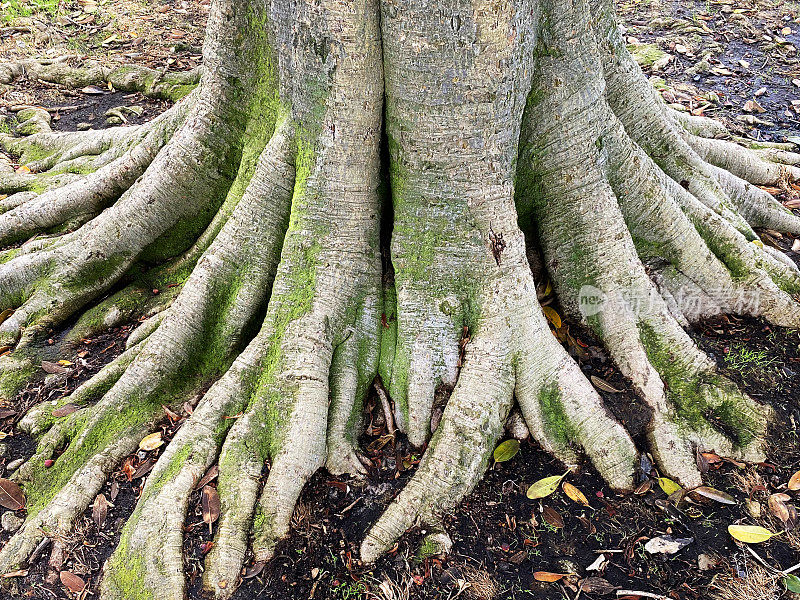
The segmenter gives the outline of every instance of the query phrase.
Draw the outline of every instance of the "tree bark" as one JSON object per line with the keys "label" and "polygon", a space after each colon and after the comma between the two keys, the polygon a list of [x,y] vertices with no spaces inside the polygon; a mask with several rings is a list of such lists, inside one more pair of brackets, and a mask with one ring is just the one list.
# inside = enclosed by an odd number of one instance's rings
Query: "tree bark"
{"label": "tree bark", "polygon": [[[27,136],[0,135],[0,144],[29,167],[29,172],[0,175],[0,265],[0,344],[14,349],[0,360],[0,392],[7,400],[30,380],[39,364],[83,338],[130,319],[142,319],[123,354],[59,404],[33,407],[20,424],[40,438],[37,452],[15,475],[29,498],[27,521],[0,552],[0,572],[23,565],[45,533],[67,532],[116,467],[163,418],[163,405],[176,407],[204,390],[195,410],[163,451],[103,573],[102,599],[184,598],[182,527],[193,488],[216,463],[221,509],[214,546],[205,559],[204,587],[217,598],[230,598],[248,561],[267,562],[288,530],[296,501],[309,478],[322,467],[335,474],[368,475],[359,447],[363,403],[377,376],[386,384],[398,429],[425,452],[416,474],[366,535],[360,559],[373,562],[414,524],[426,524],[444,550],[450,546],[439,520],[478,483],[505,428],[526,429],[541,446],[571,467],[589,461],[617,491],[632,488],[638,449],[548,326],[538,301],[529,255],[539,251],[562,308],[570,318],[591,328],[652,412],[648,443],[662,473],[692,487],[702,483],[693,459],[698,448],[745,460],[761,460],[769,410],[740,392],[694,344],[684,328],[701,317],[724,312],[763,317],[780,326],[800,324],[800,272],[790,259],[759,244],[754,226],[800,234],[800,220],[754,184],[780,185],[798,178],[800,157],[785,151],[756,152],[724,139],[717,123],[675,113],[664,104],[625,48],[609,0],[362,0],[354,4],[328,0],[215,0],[209,18],[200,83],[188,93],[193,75],[178,78],[184,98],[150,124],[101,132],[53,133],[42,115],[34,112],[17,128]],[[34,72],[66,82],[121,74],[73,72],[42,64]],[[43,339],[74,316],[77,320],[60,345],[51,348]],[[129,85],[168,89],[139,72]],[[69,402],[80,409],[65,417],[53,417],[54,408]]]}

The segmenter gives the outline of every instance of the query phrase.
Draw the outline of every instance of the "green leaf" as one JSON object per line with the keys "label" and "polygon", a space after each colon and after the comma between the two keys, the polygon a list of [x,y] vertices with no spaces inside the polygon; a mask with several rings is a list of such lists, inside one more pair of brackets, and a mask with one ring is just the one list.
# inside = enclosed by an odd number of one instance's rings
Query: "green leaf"
{"label": "green leaf", "polygon": [[495,462],[504,462],[509,460],[515,456],[518,452],[520,447],[520,442],[515,439],[509,439],[498,445],[494,451],[493,457]]}
{"label": "green leaf", "polygon": [[679,484],[668,478],[664,477],[660,477],[658,480],[658,484],[668,497],[679,490],[683,489]]}
{"label": "green leaf", "polygon": [[768,540],[777,534],[759,526],[733,525],[728,525],[728,533],[736,540],[746,543],[760,543]]}
{"label": "green leaf", "polygon": [[788,591],[796,593],[800,593],[800,578],[792,574],[788,574],[783,580],[784,585]]}
{"label": "green leaf", "polygon": [[539,499],[551,495],[558,487],[561,481],[570,471],[566,471],[563,475],[547,477],[539,480],[530,486],[527,491],[527,497],[530,499]]}

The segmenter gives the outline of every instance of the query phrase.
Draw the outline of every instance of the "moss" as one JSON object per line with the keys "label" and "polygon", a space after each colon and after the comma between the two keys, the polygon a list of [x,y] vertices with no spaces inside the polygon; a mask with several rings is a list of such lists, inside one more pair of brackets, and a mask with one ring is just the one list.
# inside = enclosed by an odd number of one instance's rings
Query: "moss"
{"label": "moss", "polygon": [[91,458],[111,447],[125,436],[144,436],[156,416],[161,410],[160,405],[131,399],[127,410],[121,411],[112,408],[101,415],[83,412],[73,413],[74,417],[65,425],[69,430],[68,438],[73,440],[63,454],[57,458],[51,468],[46,468],[43,461],[49,457],[41,457],[42,463],[32,463],[31,481],[24,486],[29,501],[28,506],[28,515],[35,515],[50,502],[57,493],[63,488],[78,469],[86,465]]}
{"label": "moss", "polygon": [[6,365],[0,374],[0,399],[8,400],[12,400],[20,390],[22,390],[33,377],[40,368],[29,359],[24,358],[11,365]]}
{"label": "moss", "polygon": [[442,549],[438,543],[429,536],[425,536],[419,548],[417,555],[417,559],[421,561],[431,557],[436,556],[442,553]]}
{"label": "moss", "polygon": [[76,323],[66,334],[65,341],[70,344],[78,343],[82,339],[87,338],[107,330],[110,317],[117,313],[120,318],[112,319],[114,323],[129,321],[135,317],[152,295],[151,288],[146,289],[129,287],[119,291],[103,301],[87,310],[81,315]]}
{"label": "moss", "polygon": [[191,458],[193,450],[191,444],[186,444],[179,449],[170,460],[166,468],[150,477],[147,483],[147,493],[148,497],[158,494],[165,484],[174,479],[180,473],[187,461]]}
{"label": "moss", "polygon": [[628,50],[639,65],[644,68],[648,68],[653,66],[657,62],[668,55],[659,48],[657,44],[638,44],[626,46]]}
{"label": "moss", "polygon": [[392,380],[393,366],[395,358],[398,330],[396,289],[393,282],[384,286],[383,295],[383,308],[382,321],[380,331],[380,352],[378,369],[378,373],[382,381],[388,386]]}
{"label": "moss", "polygon": [[570,422],[566,415],[560,391],[555,383],[543,388],[539,393],[538,399],[542,414],[543,425],[546,431],[554,442],[561,447],[568,447],[572,440],[577,439],[577,432],[574,427]]}
{"label": "moss", "polygon": [[645,323],[639,323],[640,338],[650,362],[659,373],[665,384],[667,396],[675,410],[678,426],[686,428],[690,431],[701,432],[708,426],[712,426],[731,438],[737,446],[744,447],[754,440],[758,432],[763,428],[758,419],[746,405],[746,401],[738,389],[733,383],[711,371],[696,371],[686,366],[682,358],[672,351],[668,341],[662,338],[652,327]]}
{"label": "moss", "polygon": [[[145,584],[148,569],[144,559],[130,550],[127,536],[124,532],[116,549],[108,560],[105,570],[105,578],[104,585],[123,593],[126,600],[152,600],[153,593]],[[133,515],[126,524],[126,531],[132,530],[135,523]]]}
{"label": "moss", "polygon": [[26,144],[25,148],[22,154],[20,162],[27,164],[44,160],[54,155],[56,151],[43,148],[35,144],[31,143],[32,144]]}

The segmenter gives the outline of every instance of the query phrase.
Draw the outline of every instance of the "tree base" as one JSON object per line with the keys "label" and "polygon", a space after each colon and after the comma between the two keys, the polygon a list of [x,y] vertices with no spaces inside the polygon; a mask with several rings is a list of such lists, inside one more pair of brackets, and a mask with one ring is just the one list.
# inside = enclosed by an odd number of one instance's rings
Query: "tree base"
{"label": "tree base", "polygon": [[[26,380],[47,331],[82,313],[68,341],[131,317],[146,317],[121,356],[66,399],[80,410],[57,418],[51,406],[32,409],[22,425],[42,436],[36,453],[15,475],[29,496],[27,523],[0,552],[0,573],[19,567],[47,532],[67,532],[123,457],[132,453],[165,413],[200,393],[198,406],[160,456],[104,573],[101,598],[184,598],[182,540],[189,495],[215,463],[220,510],[214,546],[205,559],[204,587],[217,598],[228,598],[236,588],[249,547],[258,563],[271,559],[305,484],[318,469],[364,476],[358,445],[364,399],[377,375],[387,384],[387,413],[414,446],[426,448],[416,474],[364,538],[361,561],[372,562],[418,522],[441,533],[441,515],[459,502],[481,478],[511,413],[547,451],[572,467],[585,455],[614,489],[632,489],[638,451],[552,332],[539,304],[528,255],[537,244],[563,310],[589,326],[653,413],[648,440],[661,472],[692,488],[702,482],[693,457],[700,449],[744,460],[761,460],[769,411],[738,390],[693,343],[682,327],[707,314],[735,311],[794,328],[800,321],[800,272],[790,260],[759,245],[753,226],[800,233],[800,220],[752,183],[778,184],[798,178],[800,157],[783,152],[758,153],[695,133],[718,130],[706,121],[678,117],[656,96],[623,45],[608,5],[597,2],[542,2],[541,25],[503,5],[433,23],[427,2],[410,1],[401,8],[370,1],[353,9],[334,2],[306,3],[265,15],[220,0],[211,13],[202,84],[167,113],[145,126],[85,134],[53,134],[31,113],[28,138],[0,137],[0,143],[23,158],[31,172],[5,176],[0,244],[25,243],[0,253],[0,309],[6,309],[0,343],[14,347],[2,376],[6,393]],[[459,43],[446,44],[420,68],[420,52],[442,28]],[[276,44],[265,24],[301,23],[292,44]],[[332,47],[320,46],[315,30],[339,32]],[[387,149],[381,156],[384,93]],[[147,284],[170,290],[154,301]],[[466,64],[457,78],[447,69]]]}

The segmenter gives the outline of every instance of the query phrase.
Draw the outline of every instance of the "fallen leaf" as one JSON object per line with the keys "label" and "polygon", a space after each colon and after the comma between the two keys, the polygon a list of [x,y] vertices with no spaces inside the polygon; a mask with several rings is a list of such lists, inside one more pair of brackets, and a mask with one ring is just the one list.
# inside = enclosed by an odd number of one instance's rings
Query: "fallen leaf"
{"label": "fallen leaf", "polygon": [[18,484],[8,479],[0,478],[0,506],[15,511],[23,509],[25,506],[25,497],[21,489]]}
{"label": "fallen leaf", "polygon": [[590,378],[593,385],[602,391],[610,393],[619,393],[622,391],[612,387],[609,383],[602,379],[596,376],[592,375]]}
{"label": "fallen leaf", "polygon": [[81,89],[81,92],[88,95],[102,95],[106,93],[104,90],[96,86],[88,86]]}
{"label": "fallen leaf", "polygon": [[557,329],[561,328],[562,324],[562,321],[559,315],[553,308],[545,305],[542,309],[548,321]]}
{"label": "fallen leaf", "polygon": [[645,550],[652,554],[675,554],[693,542],[695,538],[679,538],[669,535],[664,535],[650,539],[645,545]]}
{"label": "fallen leaf", "polygon": [[611,594],[620,588],[609,583],[606,579],[598,577],[587,577],[579,582],[578,586],[580,590],[586,593],[593,593],[603,595]]}
{"label": "fallen leaf", "polygon": [[206,485],[203,489],[201,501],[203,520],[205,523],[209,525],[209,531],[211,531],[213,523],[219,518],[220,514],[221,504],[219,495],[215,487],[208,485]]}
{"label": "fallen leaf", "polygon": [[162,405],[163,410],[164,409],[165,413],[168,417],[173,423],[178,421],[180,420],[180,416],[165,405]]}
{"label": "fallen leaf", "polygon": [[753,543],[760,543],[768,540],[778,534],[770,531],[763,527],[758,526],[736,525],[728,525],[728,533],[735,539],[742,542],[750,544]]}
{"label": "fallen leaf", "polygon": [[494,449],[493,457],[495,462],[504,462],[509,460],[515,456],[518,452],[520,447],[520,442],[515,439],[510,439],[503,442]]}
{"label": "fallen leaf", "polygon": [[15,313],[13,309],[7,309],[0,312],[0,324],[1,324],[8,318]]}
{"label": "fallen leaf", "polygon": [[800,471],[796,471],[792,476],[789,481],[787,486],[789,490],[794,491],[800,490]]}
{"label": "fallen leaf", "polygon": [[542,515],[543,519],[551,526],[555,528],[560,529],[564,527],[564,523],[563,519],[559,513],[552,508],[548,506],[543,508]]}
{"label": "fallen leaf", "polygon": [[792,515],[791,513],[796,511],[790,511],[789,507],[784,503],[790,499],[786,494],[772,494],[768,499],[768,505],[770,512],[784,524],[784,527],[791,519]]}
{"label": "fallen leaf", "polygon": [[51,362],[47,361],[42,361],[41,368],[46,372],[50,374],[64,374],[69,372],[70,370],[56,363]]}
{"label": "fallen leaf", "polygon": [[207,484],[218,476],[219,472],[219,468],[218,465],[213,465],[201,479],[197,483],[194,488],[195,490],[203,488]]}
{"label": "fallen leaf", "polygon": [[683,489],[679,484],[668,478],[664,477],[658,477],[658,483],[661,488],[668,497],[674,493]]}
{"label": "fallen leaf", "polygon": [[545,582],[557,582],[570,574],[564,574],[542,571],[536,571],[533,575],[534,579],[538,581]]}
{"label": "fallen leaf", "polygon": [[150,451],[154,450],[163,445],[162,435],[160,431],[154,433],[147,436],[142,439],[139,445],[139,449],[145,451]]}
{"label": "fallen leaf", "polygon": [[711,487],[705,486],[701,486],[691,491],[704,497],[724,504],[733,505],[737,504],[736,500],[731,495]]}
{"label": "fallen leaf", "polygon": [[99,494],[94,500],[92,512],[92,517],[98,528],[102,528],[107,516],[108,506],[108,502],[103,494]]}
{"label": "fallen leaf", "polygon": [[788,591],[795,593],[800,593],[800,578],[792,574],[788,574],[783,580],[784,585]]}
{"label": "fallen leaf", "polygon": [[589,506],[588,500],[584,494],[575,486],[568,482],[564,481],[562,484],[562,488],[565,494],[572,500],[577,503],[585,506]]}
{"label": "fallen leaf", "polygon": [[537,481],[529,487],[526,494],[529,499],[538,499],[546,497],[555,492],[563,478],[570,472],[566,471],[563,475],[546,477]]}
{"label": "fallen leaf", "polygon": [[263,571],[267,561],[258,561],[251,566],[247,568],[242,576],[243,579],[249,579],[257,576]]}
{"label": "fallen leaf", "polygon": [[81,593],[86,586],[85,581],[80,577],[69,571],[61,571],[59,575],[62,584],[74,593]]}
{"label": "fallen leaf", "polygon": [[61,417],[66,416],[78,410],[80,408],[73,404],[66,404],[52,411],[52,417]]}
{"label": "fallen leaf", "polygon": [[130,477],[131,481],[141,478],[148,474],[153,468],[156,461],[151,456],[141,463],[132,473]]}
{"label": "fallen leaf", "polygon": [[711,452],[704,452],[700,455],[710,464],[717,464],[722,462],[722,458],[716,454]]}

